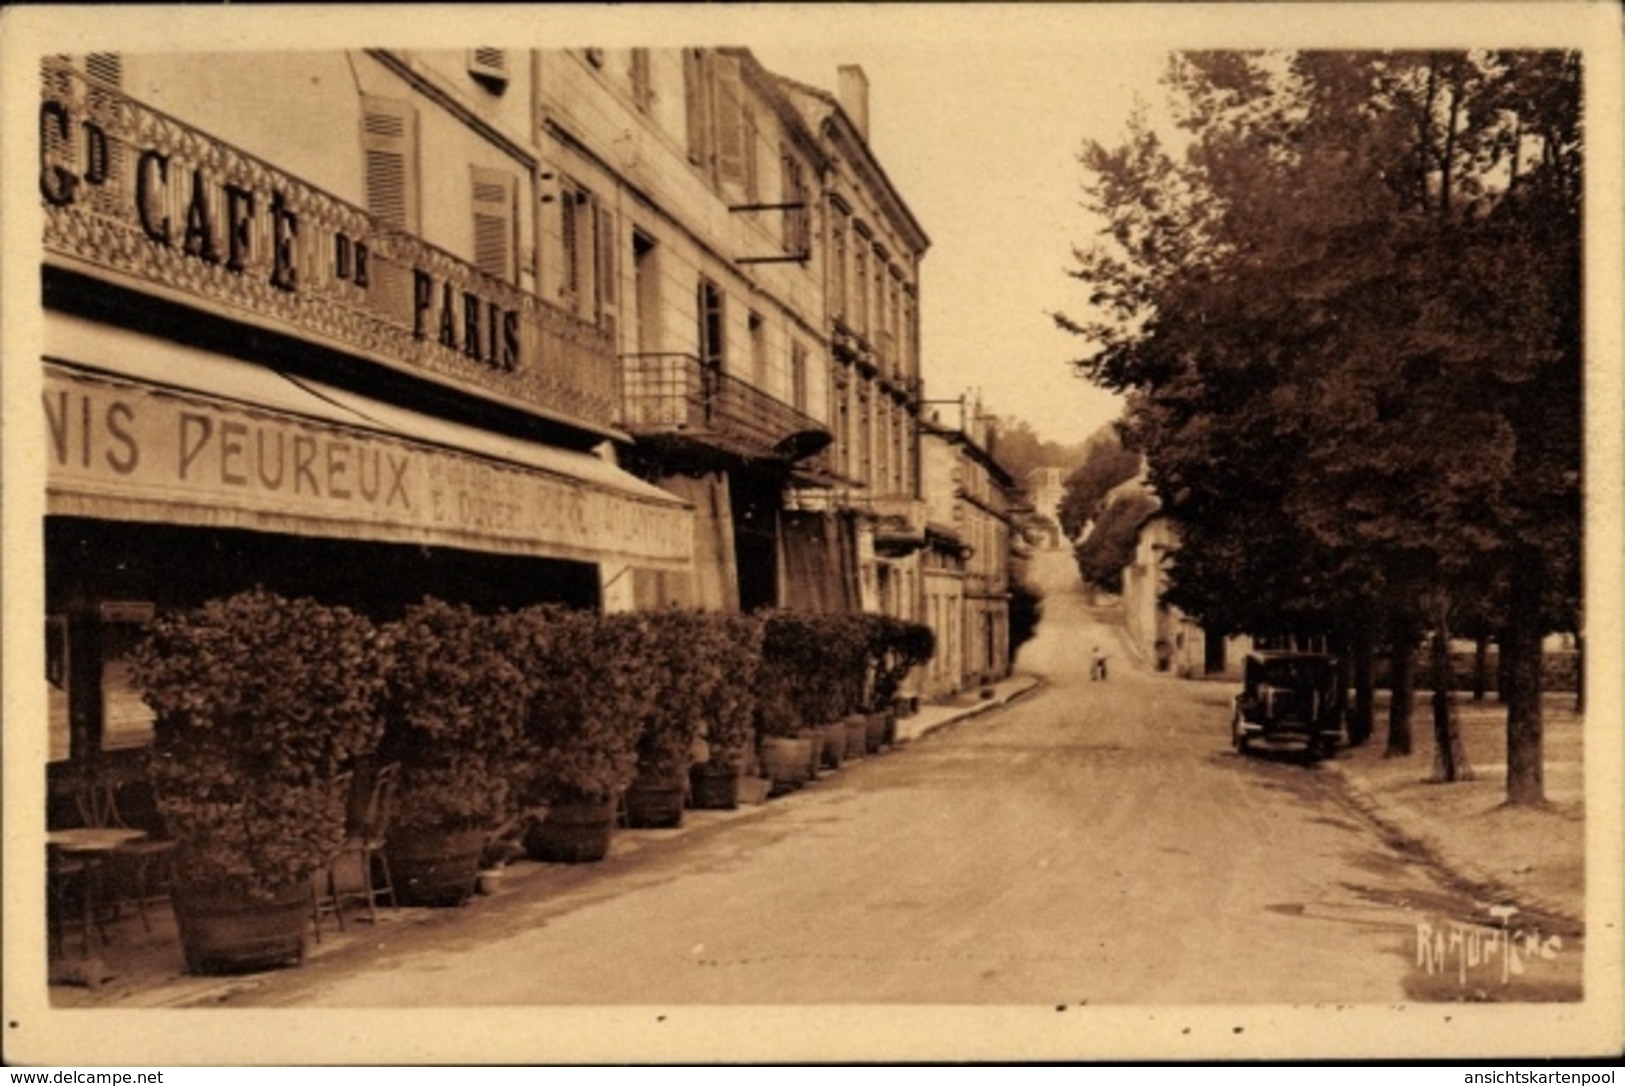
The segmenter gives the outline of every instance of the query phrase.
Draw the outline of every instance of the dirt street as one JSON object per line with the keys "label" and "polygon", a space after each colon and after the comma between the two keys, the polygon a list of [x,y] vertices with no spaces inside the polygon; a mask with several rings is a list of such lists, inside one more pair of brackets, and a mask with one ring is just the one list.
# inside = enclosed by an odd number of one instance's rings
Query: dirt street
{"label": "dirt street", "polygon": [[[1416,1000],[1574,998],[1581,958],[1574,944],[1504,980],[1499,957],[1462,972],[1461,947],[1418,966],[1418,926],[1487,925],[1483,905],[1443,885],[1426,866],[1384,842],[1344,801],[1335,775],[1285,756],[1238,757],[1228,746],[1229,684],[1179,680],[1135,667],[1112,615],[1084,605],[1067,554],[1040,554],[1037,572],[1048,593],[1041,633],[1019,660],[1046,684],[1010,706],[937,731],[896,752],[858,762],[801,793],[672,834],[627,831],[605,864],[550,869],[472,910],[411,927],[382,927],[367,953],[317,961],[300,970],[263,976],[228,1001],[233,1005],[353,1007],[632,1004],[1351,1004]],[[1111,656],[1108,681],[1088,680],[1089,647],[1098,642]]]}

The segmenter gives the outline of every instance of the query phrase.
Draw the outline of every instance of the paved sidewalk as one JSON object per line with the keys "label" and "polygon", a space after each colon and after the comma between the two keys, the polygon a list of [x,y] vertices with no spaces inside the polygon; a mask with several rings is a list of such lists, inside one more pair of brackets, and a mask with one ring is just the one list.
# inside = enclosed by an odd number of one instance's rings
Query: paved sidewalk
{"label": "paved sidewalk", "polygon": [[[87,963],[80,958],[78,932],[70,934],[66,960],[53,963],[50,1002],[58,1007],[154,1008],[207,1006],[260,983],[258,974],[200,977],[185,973],[173,913],[166,903],[148,908],[149,931],[130,909],[107,926],[108,941]],[[342,933],[331,916],[323,920],[321,940],[307,939],[307,963],[371,953],[410,928],[456,924],[468,914],[464,909],[404,908],[395,910],[383,908],[375,925],[354,909],[347,911],[347,928]],[[933,731],[1002,706],[1036,688],[1040,680],[1022,674],[971,692],[947,702],[923,705],[914,715],[898,720],[898,749]],[[754,817],[763,807],[744,803],[734,811],[687,811],[681,827],[656,832],[618,830],[611,848],[614,860],[633,857],[655,839],[666,841],[728,821]],[[507,866],[504,887],[495,899],[476,895],[465,909],[477,910],[509,893],[545,892],[550,880],[574,876],[567,865],[551,865],[521,859]],[[820,780],[839,780],[839,771],[820,774]],[[795,802],[795,794],[769,803]]]}

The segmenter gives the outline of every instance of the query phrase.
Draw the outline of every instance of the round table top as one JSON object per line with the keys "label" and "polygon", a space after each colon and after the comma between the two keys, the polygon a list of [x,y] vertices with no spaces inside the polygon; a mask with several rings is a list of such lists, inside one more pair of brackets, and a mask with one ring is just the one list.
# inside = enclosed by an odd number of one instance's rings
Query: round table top
{"label": "round table top", "polygon": [[145,830],[105,827],[84,827],[49,831],[46,836],[46,844],[66,852],[82,852],[109,851],[123,844],[147,837]]}

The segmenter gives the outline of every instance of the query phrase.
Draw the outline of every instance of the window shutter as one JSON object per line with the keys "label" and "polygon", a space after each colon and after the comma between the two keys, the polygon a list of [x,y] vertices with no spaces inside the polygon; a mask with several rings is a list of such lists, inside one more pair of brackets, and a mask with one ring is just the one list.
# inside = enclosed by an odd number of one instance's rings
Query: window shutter
{"label": "window shutter", "polygon": [[653,91],[650,50],[646,48],[635,48],[631,50],[629,76],[635,104],[639,110],[646,112],[650,109],[653,99]]}
{"label": "window shutter", "polygon": [[743,168],[743,183],[747,202],[757,202],[760,197],[757,157],[757,127],[754,111],[745,107],[741,112],[741,129]]}
{"label": "window shutter", "polygon": [[506,86],[509,76],[507,54],[505,49],[487,46],[471,48],[469,56],[469,74],[494,89],[499,90]]}
{"label": "window shutter", "polygon": [[401,229],[412,231],[417,229],[418,213],[414,174],[416,166],[416,117],[409,103],[394,100],[366,97],[363,101],[363,145],[365,165],[365,184],[369,211],[375,218]]}
{"label": "window shutter", "polygon": [[744,115],[739,63],[736,58],[718,55],[713,58],[715,81],[714,119],[716,136],[716,174],[719,181],[743,185],[745,179]]}
{"label": "window shutter", "polygon": [[122,86],[122,56],[117,53],[92,53],[87,55],[85,68],[88,75],[106,85],[117,88]]}
{"label": "window shutter", "polygon": [[516,186],[514,176],[498,171],[476,167],[472,171],[472,195],[474,238],[474,264],[488,274],[508,282],[514,281],[515,227],[515,202]]}
{"label": "window shutter", "polygon": [[562,292],[572,299],[579,298],[580,278],[580,234],[578,222],[579,213],[577,205],[580,194],[572,186],[564,186],[561,191],[560,206],[561,217],[560,224],[562,266]]}

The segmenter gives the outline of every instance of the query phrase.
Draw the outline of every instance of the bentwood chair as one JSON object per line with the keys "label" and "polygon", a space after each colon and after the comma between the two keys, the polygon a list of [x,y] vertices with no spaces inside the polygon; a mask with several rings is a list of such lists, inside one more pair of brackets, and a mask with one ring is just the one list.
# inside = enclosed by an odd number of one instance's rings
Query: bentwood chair
{"label": "bentwood chair", "polygon": [[85,826],[115,829],[142,829],[148,836],[118,844],[106,857],[104,875],[114,889],[107,892],[105,903],[115,907],[127,901],[135,905],[144,930],[151,933],[152,927],[147,911],[147,904],[167,898],[172,880],[171,865],[176,842],[161,837],[146,827],[132,827],[127,821],[120,800],[120,785],[109,779],[103,778],[87,782],[80,791],[80,807]]}
{"label": "bentwood chair", "polygon": [[393,910],[399,910],[385,848],[387,831],[400,774],[400,763],[392,763],[377,770],[366,803],[351,826],[344,846],[326,867],[325,900],[318,900],[316,913],[318,936],[321,913],[331,911],[336,917],[341,931],[345,930],[344,904],[349,901],[364,901],[367,905],[369,921],[377,923],[377,901],[386,895]]}

